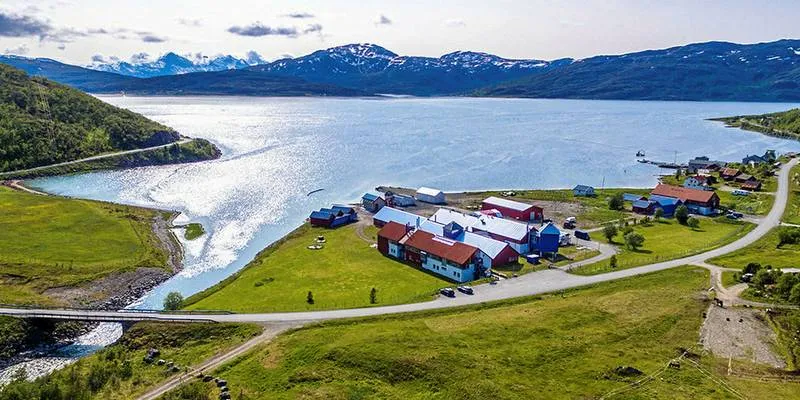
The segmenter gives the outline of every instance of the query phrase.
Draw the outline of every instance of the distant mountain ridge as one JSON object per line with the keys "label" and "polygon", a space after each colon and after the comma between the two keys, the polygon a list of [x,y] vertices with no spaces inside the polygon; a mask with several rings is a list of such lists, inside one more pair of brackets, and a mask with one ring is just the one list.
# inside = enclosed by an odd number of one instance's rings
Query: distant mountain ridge
{"label": "distant mountain ridge", "polygon": [[[718,42],[698,43],[664,49],[577,59],[540,60],[536,59],[508,59],[482,52],[460,51],[437,57],[402,56],[377,45],[366,43],[344,45],[316,51],[303,57],[282,59],[268,63],[240,68],[235,60],[221,60],[215,67],[225,66],[225,70],[198,76],[193,73],[161,76],[158,80],[150,81],[116,75],[98,75],[99,71],[87,70],[65,65],[55,68],[52,60],[39,61],[27,59],[23,68],[19,59],[8,60],[0,55],[0,62],[15,63],[30,73],[41,73],[50,78],[92,92],[103,93],[124,91],[132,93],[169,94],[312,95],[357,96],[375,94],[390,94],[424,96],[468,96],[648,100],[743,101],[800,101],[800,40],[787,39],[767,43],[745,44]],[[162,57],[158,69],[170,64],[173,71],[185,71],[191,61],[171,53]]]}
{"label": "distant mountain ridge", "polygon": [[257,53],[251,52],[247,58],[238,58],[231,55],[221,55],[213,57],[208,57],[197,53],[193,59],[170,52],[153,61],[136,63],[123,61],[108,62],[104,61],[96,62],[87,66],[88,69],[119,74],[133,77],[144,78],[200,72],[214,72],[235,69],[243,69],[266,62]]}

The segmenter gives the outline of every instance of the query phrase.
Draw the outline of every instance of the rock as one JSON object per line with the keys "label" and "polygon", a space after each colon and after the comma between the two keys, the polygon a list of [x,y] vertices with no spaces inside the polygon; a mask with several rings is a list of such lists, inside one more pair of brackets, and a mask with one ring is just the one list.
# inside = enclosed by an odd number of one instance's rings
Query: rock
{"label": "rock", "polygon": [[172,368],[174,366],[174,362],[173,361],[169,361],[166,365],[168,368]]}
{"label": "rock", "polygon": [[203,383],[204,382],[209,382],[214,379],[212,376],[208,375],[202,378]]}
{"label": "rock", "polygon": [[641,375],[644,373],[643,372],[633,367],[629,366],[619,366],[614,369],[614,373],[621,376],[636,376]]}
{"label": "rock", "polygon": [[180,367],[176,366],[172,366],[170,369],[171,372],[178,372],[180,371]]}
{"label": "rock", "polygon": [[162,359],[160,359],[157,361],[157,365],[161,366],[166,364],[166,361]]}
{"label": "rock", "polygon": [[226,386],[222,386],[220,389],[221,392],[229,392],[229,388]]}
{"label": "rock", "polygon": [[219,399],[222,400],[230,400],[231,398],[230,394],[228,392],[224,392],[219,395]]}
{"label": "rock", "polygon": [[148,350],[148,357],[153,358],[159,357],[160,356],[160,352],[158,349],[152,348]]}
{"label": "rock", "polygon": [[227,386],[227,381],[221,379],[217,381],[217,387],[222,387]]}

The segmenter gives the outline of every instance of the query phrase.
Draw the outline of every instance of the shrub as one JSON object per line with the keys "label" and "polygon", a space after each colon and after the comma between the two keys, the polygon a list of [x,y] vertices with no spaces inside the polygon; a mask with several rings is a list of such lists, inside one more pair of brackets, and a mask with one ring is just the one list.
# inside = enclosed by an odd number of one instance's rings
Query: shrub
{"label": "shrub", "polygon": [[689,216],[689,211],[687,207],[683,205],[676,207],[675,214],[675,218],[679,223],[684,225],[687,223]]}
{"label": "shrub", "polygon": [[603,234],[609,243],[613,242],[613,238],[618,234],[618,230],[616,226],[612,224],[609,224],[603,227]]}
{"label": "shrub", "polygon": [[184,300],[182,295],[178,292],[173,291],[173,292],[168,293],[163,302],[163,306],[164,310],[171,311],[177,310],[181,308]]}
{"label": "shrub", "polygon": [[700,223],[699,219],[693,217],[689,217],[686,222],[686,225],[691,228],[693,229],[697,229],[699,227]]}
{"label": "shrub", "polygon": [[645,240],[644,236],[639,233],[635,232],[630,232],[624,236],[626,246],[632,250],[636,250],[643,245]]}
{"label": "shrub", "polygon": [[620,193],[617,193],[610,197],[608,201],[608,205],[610,210],[623,210],[624,206],[624,200],[623,195],[620,191]]}

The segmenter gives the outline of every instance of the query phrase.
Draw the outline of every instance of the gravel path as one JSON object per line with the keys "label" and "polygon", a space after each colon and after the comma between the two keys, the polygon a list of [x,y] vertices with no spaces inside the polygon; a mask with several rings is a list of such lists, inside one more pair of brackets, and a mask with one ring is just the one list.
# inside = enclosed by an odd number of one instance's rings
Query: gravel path
{"label": "gravel path", "polygon": [[742,359],[771,366],[782,369],[786,367],[786,362],[772,351],[778,338],[775,333],[765,321],[764,311],[754,309],[722,307],[712,305],[707,312],[707,316],[701,328],[700,337],[700,343],[718,357]]}

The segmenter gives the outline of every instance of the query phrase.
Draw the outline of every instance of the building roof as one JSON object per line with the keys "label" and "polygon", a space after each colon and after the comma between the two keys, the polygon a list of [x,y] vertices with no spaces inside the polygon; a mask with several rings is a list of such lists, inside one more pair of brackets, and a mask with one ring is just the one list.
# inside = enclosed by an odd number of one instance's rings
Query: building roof
{"label": "building roof", "polygon": [[755,179],[752,175],[746,174],[742,174],[736,177],[737,180],[745,181],[749,181],[750,180]]}
{"label": "building roof", "polygon": [[441,190],[431,188],[427,187],[420,187],[416,192],[417,194],[421,194],[435,197],[444,194]]}
{"label": "building roof", "polygon": [[528,225],[501,218],[485,215],[481,215],[478,217],[447,209],[439,209],[430,219],[435,222],[442,224],[446,224],[453,221],[464,227],[472,227],[473,229],[487,232],[507,238],[517,240],[524,240],[529,230]]}
{"label": "building roof", "polygon": [[625,193],[623,195],[623,200],[626,201],[632,202],[644,198],[644,196],[635,194]]}
{"label": "building roof", "polygon": [[523,212],[527,211],[533,208],[539,208],[539,207],[529,204],[492,196],[492,197],[487,198],[481,203],[491,206],[496,206]]}
{"label": "building roof", "polygon": [[560,236],[561,233],[559,229],[552,223],[548,223],[541,227],[539,231],[539,235],[556,235]]}
{"label": "building roof", "polygon": [[661,196],[657,195],[651,195],[650,198],[651,201],[654,201],[663,207],[664,206],[678,205],[682,202],[681,200],[677,198]]}
{"label": "building roof", "polygon": [[650,194],[660,196],[677,198],[684,202],[689,201],[704,203],[711,201],[715,195],[715,192],[711,191],[693,189],[663,184],[658,184]]}
{"label": "building roof", "polygon": [[332,211],[333,210],[342,212],[346,214],[354,213],[356,212],[355,208],[350,206],[344,205],[339,205],[335,204],[331,206]]}
{"label": "building roof", "polygon": [[391,221],[384,225],[378,232],[378,236],[383,237],[396,242],[399,242],[408,232],[405,225],[400,224],[396,222]]}
{"label": "building roof", "polygon": [[333,214],[323,211],[313,211],[310,215],[311,220],[312,219],[321,219],[328,220],[332,218]]}
{"label": "building roof", "polygon": [[362,199],[368,201],[372,202],[382,198],[381,196],[376,194],[370,193],[365,193],[362,197]]}
{"label": "building roof", "polygon": [[632,207],[637,208],[641,208],[646,209],[650,207],[652,203],[650,200],[639,199],[641,200],[637,200],[632,203]]}
{"label": "building roof", "polygon": [[[510,247],[507,243],[474,233],[473,232],[463,231],[458,237],[452,238],[455,240],[470,245],[479,249],[493,259],[494,259],[503,251],[508,247]],[[438,236],[444,236],[444,225],[428,220],[427,220],[420,225],[420,229]]]}
{"label": "building roof", "polygon": [[747,181],[740,186],[744,189],[756,189],[760,188],[762,184],[758,181],[754,181]]}
{"label": "building roof", "polygon": [[741,172],[737,169],[733,168],[725,168],[721,171],[721,175],[726,176],[735,176],[739,174]]}
{"label": "building roof", "polygon": [[576,185],[573,189],[573,191],[582,191],[593,190],[595,189],[591,186],[579,184],[580,185]]}
{"label": "building roof", "polygon": [[703,183],[707,183],[708,179],[708,176],[699,175],[695,175],[687,178],[686,180],[694,178],[692,179],[694,179],[700,183],[705,184]]}
{"label": "building roof", "polygon": [[459,264],[465,264],[470,260],[478,249],[475,247],[453,240],[449,239],[421,230],[415,230],[405,242],[404,244],[428,253]]}
{"label": "building roof", "polygon": [[372,218],[386,223],[391,222],[395,222],[405,226],[407,224],[415,228],[420,223],[426,219],[418,215],[390,207],[382,207]]}

